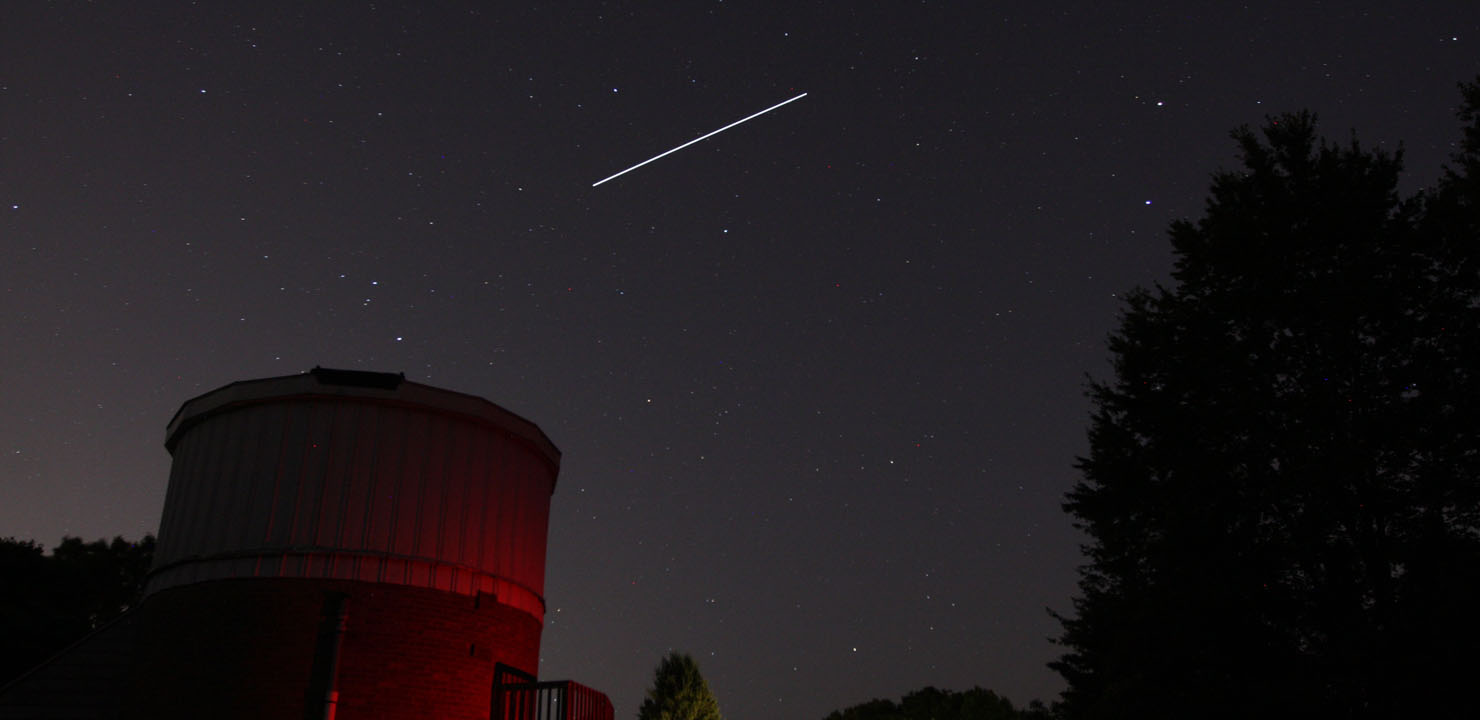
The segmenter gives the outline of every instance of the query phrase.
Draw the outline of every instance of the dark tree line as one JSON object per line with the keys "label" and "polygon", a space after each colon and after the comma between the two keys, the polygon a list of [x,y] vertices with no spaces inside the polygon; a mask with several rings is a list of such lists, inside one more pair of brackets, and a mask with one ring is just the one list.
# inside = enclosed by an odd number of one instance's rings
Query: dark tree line
{"label": "dark tree line", "polygon": [[1064,656],[1052,665],[1069,682],[1060,711],[1067,718],[1293,717],[1465,717],[1477,706],[1468,687],[1480,673],[1480,257],[1480,87],[1462,84],[1462,138],[1440,181],[1410,198],[1396,192],[1402,155],[1321,140],[1310,113],[1273,117],[1259,133],[1244,127],[1234,132],[1243,167],[1215,175],[1203,218],[1171,226],[1175,264],[1171,284],[1129,294],[1119,329],[1110,339],[1114,378],[1091,384],[1090,450],[1065,507],[1090,538],[1073,614],[1062,618]]}
{"label": "dark tree line", "polygon": [[119,538],[88,543],[76,537],[67,537],[48,555],[39,543],[0,537],[0,640],[0,686],[11,680],[138,604],[152,559],[155,541],[151,535],[135,543]]}
{"label": "dark tree line", "polygon": [[1018,709],[1007,699],[991,691],[978,687],[959,692],[927,687],[906,695],[898,702],[882,699],[877,699],[830,713],[824,720],[1049,720],[1052,716],[1046,708],[1035,700],[1026,708]]}

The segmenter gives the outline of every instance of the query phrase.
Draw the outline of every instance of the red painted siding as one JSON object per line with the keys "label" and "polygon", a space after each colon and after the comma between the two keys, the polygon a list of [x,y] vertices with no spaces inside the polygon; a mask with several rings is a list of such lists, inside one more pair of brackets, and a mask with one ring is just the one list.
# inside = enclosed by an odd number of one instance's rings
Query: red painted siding
{"label": "red painted siding", "polygon": [[482,720],[488,717],[495,663],[504,663],[531,673],[536,671],[541,625],[526,614],[485,599],[425,588],[346,581],[257,578],[206,582],[156,593],[138,610],[141,625],[136,678],[124,708],[124,718],[301,718],[319,700],[308,696],[315,645],[327,592],[345,592],[347,617],[338,668],[338,720],[422,718]]}

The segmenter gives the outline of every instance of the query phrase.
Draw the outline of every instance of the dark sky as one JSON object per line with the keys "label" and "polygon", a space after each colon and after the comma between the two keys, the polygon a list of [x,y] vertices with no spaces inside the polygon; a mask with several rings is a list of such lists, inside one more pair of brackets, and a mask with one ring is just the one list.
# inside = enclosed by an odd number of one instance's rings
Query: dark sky
{"label": "dark sky", "polygon": [[[1480,73],[1480,3],[1452,2],[1181,2],[773,3],[370,3],[4,2],[0,23],[0,533],[55,544],[63,535],[136,537],[156,530],[168,475],[163,428],[185,399],[236,380],[293,373],[318,365],[381,371],[490,399],[540,424],[565,454],[551,525],[543,677],[576,679],[609,693],[621,718],[632,716],[662,652],[684,649],[698,658],[728,717],[815,720],[836,708],[929,685],[992,688],[1020,703],[1058,693],[1048,608],[1069,611],[1080,539],[1058,507],[1086,441],[1085,374],[1104,378],[1119,294],[1166,278],[1168,221],[1200,214],[1210,172],[1237,163],[1227,130],[1285,110],[1316,109],[1328,136],[1407,150],[1409,191],[1433,181],[1457,137],[1455,84]],[[807,97],[600,186],[596,180],[804,91]]]}

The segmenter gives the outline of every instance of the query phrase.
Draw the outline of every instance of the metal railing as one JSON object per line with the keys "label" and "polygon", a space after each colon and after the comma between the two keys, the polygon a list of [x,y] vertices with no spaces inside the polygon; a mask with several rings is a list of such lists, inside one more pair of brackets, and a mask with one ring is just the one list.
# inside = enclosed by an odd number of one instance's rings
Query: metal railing
{"label": "metal railing", "polygon": [[534,682],[531,676],[500,664],[496,669],[490,717],[494,720],[613,720],[614,712],[610,700],[602,693],[573,681],[554,681]]}

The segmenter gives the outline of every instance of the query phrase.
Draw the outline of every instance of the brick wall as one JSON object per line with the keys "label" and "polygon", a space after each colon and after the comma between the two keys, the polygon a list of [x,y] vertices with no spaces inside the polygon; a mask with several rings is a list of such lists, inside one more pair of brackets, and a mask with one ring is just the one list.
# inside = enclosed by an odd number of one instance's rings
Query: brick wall
{"label": "brick wall", "polygon": [[529,615],[484,599],[418,587],[358,582],[257,578],[213,581],[170,589],[151,596],[141,608],[138,655],[133,690],[125,704],[125,718],[304,718],[306,706],[320,707],[321,697],[307,697],[327,594],[345,593],[347,619],[339,656],[337,720],[428,718],[486,720],[494,665],[501,662],[532,673],[536,671],[541,624]]}

